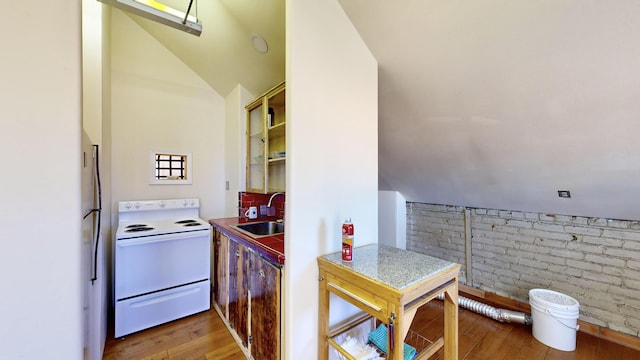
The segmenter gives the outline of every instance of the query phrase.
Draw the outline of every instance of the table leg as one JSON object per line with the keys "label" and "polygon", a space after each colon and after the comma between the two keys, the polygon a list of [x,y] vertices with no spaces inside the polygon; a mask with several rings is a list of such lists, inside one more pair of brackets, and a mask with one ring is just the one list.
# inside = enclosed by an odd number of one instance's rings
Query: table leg
{"label": "table leg", "polygon": [[450,286],[445,292],[444,305],[444,356],[445,360],[458,360],[458,284],[456,280],[454,285]]}
{"label": "table leg", "polygon": [[330,293],[327,287],[326,274],[325,272],[321,271],[319,275],[319,319],[318,342],[318,359],[328,359],[329,345],[327,339],[329,331],[329,315],[330,311],[329,307],[330,303]]}

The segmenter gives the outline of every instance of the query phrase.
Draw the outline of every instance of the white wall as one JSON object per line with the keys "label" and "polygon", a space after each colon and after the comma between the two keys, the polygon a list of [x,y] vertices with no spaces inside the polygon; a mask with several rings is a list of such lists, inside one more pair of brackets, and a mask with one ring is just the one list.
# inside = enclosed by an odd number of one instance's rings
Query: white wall
{"label": "white wall", "polygon": [[225,99],[226,109],[225,116],[226,120],[225,133],[225,179],[229,184],[229,189],[226,190],[225,204],[225,216],[237,216],[239,203],[238,192],[246,190],[246,162],[245,158],[246,150],[246,117],[245,106],[257,97],[252,94],[241,85],[237,85],[234,89]]}
{"label": "white wall", "polygon": [[[198,197],[201,202],[200,214],[203,219],[225,216],[224,170],[225,166],[225,100],[183,63],[121,11],[112,9],[112,59],[112,99],[111,130],[112,152],[112,203],[123,200]],[[193,185],[150,185],[150,155],[153,150],[193,153]]]}
{"label": "white wall", "polygon": [[0,240],[0,338],[2,342],[2,359],[38,359],[54,354],[56,358],[73,360],[82,358],[80,271],[81,229],[80,172],[81,166],[80,142],[81,136],[81,47],[80,2],[71,0],[51,1],[36,0],[29,2],[11,2],[3,5],[9,14],[0,24],[0,39],[4,52],[0,59],[0,117],[2,125],[0,152],[11,159],[3,169],[0,184]]}
{"label": "white wall", "polygon": [[[640,173],[638,169],[640,146],[636,135],[639,131],[640,98],[640,44],[638,40],[640,9],[636,0],[618,0],[613,2],[564,0],[554,1],[513,0],[509,1],[414,1],[395,3],[380,0],[356,2],[368,16],[375,14],[380,21],[362,21],[362,29],[370,32],[373,51],[381,65],[380,80],[380,173],[391,186],[411,201],[549,213],[629,219],[640,219]],[[572,199],[558,198],[556,190],[572,190]]]}
{"label": "white wall", "polygon": [[406,201],[401,193],[394,191],[378,191],[379,208],[378,219],[379,243],[404,249],[406,248],[406,223],[407,219],[406,210]]}
{"label": "white wall", "polygon": [[287,5],[287,180],[285,269],[284,318],[284,354],[286,359],[317,359],[318,301],[317,256],[341,250],[341,225],[345,217],[350,216],[355,224],[355,244],[358,246],[378,242],[377,129],[377,64],[336,1],[288,0]]}

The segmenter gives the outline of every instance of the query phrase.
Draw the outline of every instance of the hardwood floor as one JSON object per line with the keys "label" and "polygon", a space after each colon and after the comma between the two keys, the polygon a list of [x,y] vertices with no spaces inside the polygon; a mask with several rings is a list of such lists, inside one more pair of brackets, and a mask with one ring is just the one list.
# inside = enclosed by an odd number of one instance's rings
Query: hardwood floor
{"label": "hardwood floor", "polygon": [[197,314],[149,329],[135,333],[115,340],[111,331],[106,342],[103,360],[174,360],[178,359],[185,360],[243,360],[245,357],[219,316],[213,308],[211,310]]}
{"label": "hardwood floor", "polygon": [[[548,347],[534,339],[529,326],[518,324],[503,324],[466,310],[460,308],[459,325],[459,359],[476,360],[480,359],[503,360],[529,359],[536,360],[578,360],[607,359],[622,360],[640,359],[640,352],[578,332],[576,351],[570,352],[561,351]],[[112,334],[108,337],[103,359],[108,360],[204,360],[242,360],[244,356],[214,309],[118,339],[114,339]],[[443,303],[436,300],[420,308],[410,329],[431,339],[441,336],[443,329]],[[443,353],[441,349],[431,359],[443,359]]]}

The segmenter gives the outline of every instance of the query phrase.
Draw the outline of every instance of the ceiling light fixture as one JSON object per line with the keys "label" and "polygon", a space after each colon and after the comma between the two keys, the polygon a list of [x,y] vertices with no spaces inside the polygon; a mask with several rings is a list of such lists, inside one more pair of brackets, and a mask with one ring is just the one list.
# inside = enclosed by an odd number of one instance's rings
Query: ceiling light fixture
{"label": "ceiling light fixture", "polygon": [[255,34],[253,34],[251,38],[252,43],[255,50],[263,54],[268,52],[268,45],[266,41],[266,40],[259,35]]}
{"label": "ceiling light fixture", "polygon": [[190,0],[186,13],[175,9],[157,1],[153,0],[97,0],[103,3],[157,22],[191,34],[199,37],[202,31],[202,26],[196,16],[189,15],[193,1],[194,0]]}

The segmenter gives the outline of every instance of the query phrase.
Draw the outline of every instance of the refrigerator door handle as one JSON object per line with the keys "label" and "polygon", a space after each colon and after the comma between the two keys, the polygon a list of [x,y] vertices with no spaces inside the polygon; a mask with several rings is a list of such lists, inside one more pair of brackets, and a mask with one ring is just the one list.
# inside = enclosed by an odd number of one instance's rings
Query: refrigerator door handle
{"label": "refrigerator door handle", "polygon": [[92,286],[97,279],[97,272],[98,252],[99,240],[101,232],[101,216],[102,206],[101,185],[99,167],[99,145],[94,145],[93,160],[93,168],[94,176],[96,183],[96,188],[97,194],[93,194],[97,196],[97,206],[91,211],[95,211],[97,214],[96,228],[94,229],[95,237],[94,245],[93,268],[93,273],[91,279]]}

